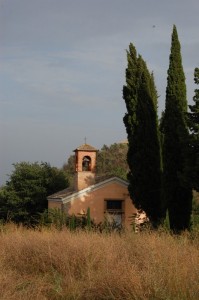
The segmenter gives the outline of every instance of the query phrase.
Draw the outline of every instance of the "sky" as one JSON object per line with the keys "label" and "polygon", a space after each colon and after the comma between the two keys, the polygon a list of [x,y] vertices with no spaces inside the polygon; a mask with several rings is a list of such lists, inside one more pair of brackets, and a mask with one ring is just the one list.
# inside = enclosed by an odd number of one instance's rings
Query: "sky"
{"label": "sky", "polygon": [[134,44],[138,53],[142,55],[150,71],[154,73],[155,81],[159,97],[159,116],[164,109],[167,76],[173,24],[176,25],[181,46],[182,61],[186,78],[188,103],[192,103],[195,88],[193,78],[194,68],[199,66],[199,4],[198,0],[63,0],[0,0],[0,185],[4,184],[13,170],[13,163],[24,161],[35,162],[48,162],[51,166],[62,167],[69,157],[78,146],[86,142],[100,150],[104,144],[111,145],[127,138],[123,120],[126,109],[122,95],[122,89],[125,82],[125,69],[127,65],[126,52],[130,43]]}

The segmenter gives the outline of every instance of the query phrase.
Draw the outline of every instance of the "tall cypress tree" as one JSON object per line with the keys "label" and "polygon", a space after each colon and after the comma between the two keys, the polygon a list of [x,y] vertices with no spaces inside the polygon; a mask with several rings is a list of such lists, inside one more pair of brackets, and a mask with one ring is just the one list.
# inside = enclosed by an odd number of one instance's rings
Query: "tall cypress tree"
{"label": "tall cypress tree", "polygon": [[[189,113],[190,121],[191,121],[190,128],[192,132],[198,136],[199,134],[199,89],[195,89],[195,94],[193,98],[193,101],[196,103],[193,105],[189,105],[189,107],[191,111],[191,113]],[[195,68],[194,73],[194,80],[195,84],[199,85],[199,68]]]}
{"label": "tall cypress tree", "polygon": [[174,24],[173,28],[171,44],[171,49],[168,73],[166,93],[166,106],[162,125],[164,137],[163,149],[164,185],[165,209],[168,209],[169,214],[170,226],[173,231],[178,232],[189,228],[191,211],[192,195],[192,191],[190,187],[186,185],[183,179],[187,151],[188,131],[185,119],[185,113],[187,109],[186,90],[185,77],[182,64],[181,52],[181,48],[176,27]]}
{"label": "tall cypress tree", "polygon": [[126,128],[129,145],[127,159],[130,170],[128,174],[129,186],[130,195],[136,208],[144,210],[152,223],[155,227],[159,223],[161,215],[161,202],[160,197],[161,175],[160,150],[157,115],[157,93],[155,86],[153,75],[149,73],[147,66],[141,56],[137,56],[136,48],[130,43],[127,53],[126,84],[123,88],[123,97],[125,101],[127,110],[123,120]]}
{"label": "tall cypress tree", "polygon": [[[195,190],[199,191],[199,89],[195,89],[195,94],[193,98],[194,104],[195,105],[189,105],[190,111],[191,111],[188,115],[188,120],[190,132],[190,154],[188,158],[188,162],[186,172],[187,170],[188,179],[189,183]],[[194,73],[194,80],[195,84],[199,85],[199,68],[195,68]]]}

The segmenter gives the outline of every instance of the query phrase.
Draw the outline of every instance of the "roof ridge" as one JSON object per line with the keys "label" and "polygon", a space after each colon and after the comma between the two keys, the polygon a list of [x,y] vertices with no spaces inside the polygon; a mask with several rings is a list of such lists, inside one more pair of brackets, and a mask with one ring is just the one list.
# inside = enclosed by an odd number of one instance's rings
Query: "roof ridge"
{"label": "roof ridge", "polygon": [[81,145],[74,150],[75,151],[83,150],[84,151],[97,151],[97,149],[89,144],[85,143]]}

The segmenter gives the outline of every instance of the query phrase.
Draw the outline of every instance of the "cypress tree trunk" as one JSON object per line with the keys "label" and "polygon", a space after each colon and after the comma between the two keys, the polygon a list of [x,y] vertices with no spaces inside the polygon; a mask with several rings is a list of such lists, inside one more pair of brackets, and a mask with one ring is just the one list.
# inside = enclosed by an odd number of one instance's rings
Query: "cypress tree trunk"
{"label": "cypress tree trunk", "polygon": [[130,196],[136,208],[144,210],[149,218],[153,226],[157,226],[161,217],[161,202],[160,197],[161,175],[160,150],[157,115],[157,93],[155,87],[153,76],[149,72],[146,65],[141,56],[137,56],[136,49],[131,43],[127,52],[127,57],[128,65],[126,71],[126,84],[123,88],[123,97],[125,101],[127,110],[123,120],[126,127],[129,145],[127,159],[130,171],[128,175]]}
{"label": "cypress tree trunk", "polygon": [[189,228],[192,202],[192,191],[189,186],[186,185],[183,179],[183,173],[185,169],[185,164],[187,152],[188,131],[185,119],[185,113],[187,109],[186,91],[185,78],[182,63],[181,54],[181,50],[176,27],[174,24],[173,29],[171,47],[170,60],[168,72],[166,94],[166,106],[162,125],[164,137],[163,150],[163,161],[164,173],[163,177],[164,187],[165,210],[168,209],[170,223],[170,227],[173,231],[178,232]]}

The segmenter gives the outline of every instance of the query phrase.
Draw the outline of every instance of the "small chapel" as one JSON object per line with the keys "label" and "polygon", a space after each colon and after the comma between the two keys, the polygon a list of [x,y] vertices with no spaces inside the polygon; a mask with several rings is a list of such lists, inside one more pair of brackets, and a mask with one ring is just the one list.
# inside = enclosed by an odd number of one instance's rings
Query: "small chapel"
{"label": "small chapel", "polygon": [[93,221],[97,224],[103,222],[107,215],[111,217],[118,225],[121,225],[127,228],[131,226],[132,220],[132,216],[136,214],[136,210],[129,195],[128,188],[128,182],[118,177],[113,177],[102,180],[96,180],[96,165],[97,149],[90,145],[85,143],[74,150],[75,154],[75,180],[74,187],[70,187],[54,194],[48,197],[48,209],[59,209],[70,215],[84,215],[89,207],[90,209],[90,214]]}

